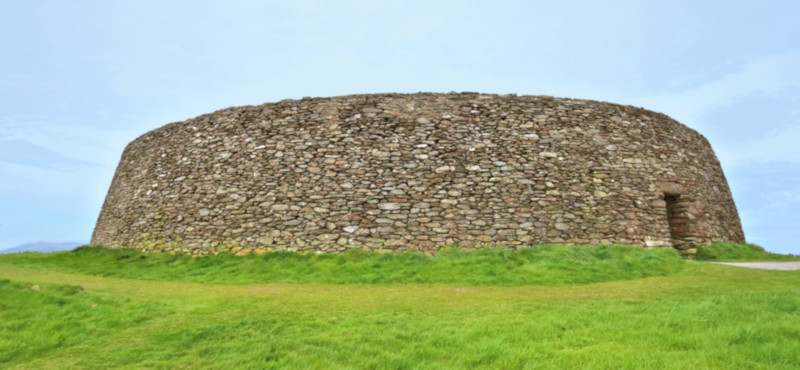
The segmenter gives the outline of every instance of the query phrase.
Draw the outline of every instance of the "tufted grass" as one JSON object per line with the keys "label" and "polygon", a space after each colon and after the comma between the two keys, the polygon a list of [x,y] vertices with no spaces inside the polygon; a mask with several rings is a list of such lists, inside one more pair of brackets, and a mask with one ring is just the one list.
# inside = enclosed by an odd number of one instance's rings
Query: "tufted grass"
{"label": "tufted grass", "polygon": [[46,261],[42,266],[29,259],[26,264],[0,263],[0,367],[5,368],[320,368],[689,368],[800,368],[800,271],[766,271],[682,261],[683,269],[670,275],[600,283],[547,286],[478,286],[463,284],[219,284],[128,279],[54,270]]}
{"label": "tufted grass", "polygon": [[714,261],[733,262],[756,261],[800,261],[800,256],[795,256],[778,254],[767,252],[763,247],[752,244],[742,244],[721,242],[713,245],[699,247],[695,259],[701,261]]}
{"label": "tufted grass", "polygon": [[117,297],[98,294],[83,294],[84,289],[80,286],[55,284],[39,285],[12,282],[3,278],[0,282],[0,368],[4,364],[29,360],[60,348],[67,348],[135,326],[144,325],[152,318],[165,313],[163,304],[151,302],[142,302],[125,297]]}
{"label": "tufted grass", "polygon": [[304,254],[292,252],[272,252],[261,255],[234,256],[228,253],[215,256],[195,257],[164,254],[147,254],[132,250],[94,247],[81,247],[74,251],[45,254],[20,254],[0,256],[0,264],[4,263],[96,275],[138,279],[187,281],[205,283],[240,284],[278,282],[292,283],[369,284],[453,284],[510,286],[519,285],[550,285],[581,284],[669,275],[680,270],[684,263],[673,248],[645,249],[627,246],[610,245],[585,247],[543,245],[534,248],[515,250],[496,248],[485,248],[474,251],[465,251],[452,247],[442,249],[433,257],[420,253],[397,253],[381,254],[355,249],[343,254]]}

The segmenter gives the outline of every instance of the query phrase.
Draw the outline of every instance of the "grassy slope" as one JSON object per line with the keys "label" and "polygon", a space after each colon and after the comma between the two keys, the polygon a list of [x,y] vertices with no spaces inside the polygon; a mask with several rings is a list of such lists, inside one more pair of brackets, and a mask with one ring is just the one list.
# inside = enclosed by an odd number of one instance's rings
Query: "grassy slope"
{"label": "grassy slope", "polygon": [[420,253],[378,254],[355,250],[340,255],[328,254],[301,254],[290,252],[275,252],[262,255],[234,256],[230,254],[205,257],[180,256],[165,254],[145,254],[131,250],[84,247],[72,252],[44,254],[22,254],[3,256],[0,261],[33,268],[55,269],[60,271],[151,280],[176,280],[209,283],[264,283],[268,282],[389,284],[398,283],[439,283],[477,285],[551,285],[599,282],[667,275],[679,271],[683,264],[676,251],[670,248],[647,250],[622,246],[573,247],[556,246],[540,246],[536,248],[513,251],[504,249],[486,248],[471,252],[465,252],[455,248],[442,249],[434,258]]}
{"label": "grassy slope", "polygon": [[735,262],[758,261],[800,261],[800,256],[794,256],[771,253],[766,251],[763,247],[752,244],[720,243],[714,245],[699,247],[694,259],[702,261],[716,261]]}
{"label": "grassy slope", "polygon": [[[349,367],[364,368],[451,367],[601,367],[798,368],[800,359],[800,272],[764,271],[687,262],[679,272],[666,276],[591,284],[547,286],[476,286],[440,284],[268,284],[217,285],[175,281],[134,280],[55,271],[53,265],[18,264],[0,257],[0,277],[15,281],[0,283],[0,366],[16,367],[232,367],[285,367],[306,368]],[[39,340],[52,337],[67,338],[60,342]],[[40,292],[28,289],[32,283],[41,285]],[[26,350],[15,350],[24,343]]]}
{"label": "grassy slope", "polygon": [[98,337],[104,337],[133,326],[143,325],[164,310],[164,304],[98,294],[85,294],[80,286],[72,285],[36,285],[15,283],[3,278],[0,282],[0,319],[0,364],[31,359],[47,352],[80,344]]}

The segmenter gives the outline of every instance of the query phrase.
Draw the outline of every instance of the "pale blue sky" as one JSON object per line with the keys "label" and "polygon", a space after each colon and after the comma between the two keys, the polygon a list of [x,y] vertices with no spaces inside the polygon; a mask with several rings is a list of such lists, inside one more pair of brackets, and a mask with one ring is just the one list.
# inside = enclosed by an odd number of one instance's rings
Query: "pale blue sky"
{"label": "pale blue sky", "polygon": [[381,92],[462,91],[548,95],[609,101],[663,112],[705,134],[717,152],[732,189],[748,240],[780,253],[800,253],[800,88],[800,1],[415,1],[161,1],[4,1],[0,9],[0,249],[31,241],[88,241],[121,152],[128,141],[158,126],[227,107],[276,101],[287,98]]}

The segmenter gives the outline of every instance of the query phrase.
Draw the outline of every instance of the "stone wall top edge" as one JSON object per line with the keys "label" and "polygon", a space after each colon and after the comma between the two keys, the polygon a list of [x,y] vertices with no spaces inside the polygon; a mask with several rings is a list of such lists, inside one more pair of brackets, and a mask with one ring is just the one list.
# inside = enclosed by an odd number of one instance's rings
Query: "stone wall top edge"
{"label": "stone wall top edge", "polygon": [[303,102],[344,101],[350,99],[387,98],[444,97],[467,97],[484,100],[493,99],[544,100],[550,100],[559,102],[597,105],[615,108],[627,113],[651,116],[658,121],[677,125],[695,135],[707,145],[711,146],[707,139],[697,131],[663,113],[636,106],[598,100],[561,97],[546,95],[519,95],[515,93],[503,94],[494,94],[474,92],[450,92],[446,93],[426,92],[418,92],[416,93],[378,93],[352,94],[324,97],[305,97],[298,99],[283,99],[279,101],[263,103],[256,105],[231,106],[183,120],[171,122],[143,133],[133,140],[127,145],[123,154],[131,147],[148,136],[179,125],[232,111],[257,111],[267,107],[271,107]]}

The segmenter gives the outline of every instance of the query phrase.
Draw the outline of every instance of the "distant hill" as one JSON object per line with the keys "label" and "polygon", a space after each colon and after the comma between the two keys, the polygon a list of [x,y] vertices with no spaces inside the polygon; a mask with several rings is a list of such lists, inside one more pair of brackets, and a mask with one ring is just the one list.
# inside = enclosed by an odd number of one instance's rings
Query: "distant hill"
{"label": "distant hill", "polygon": [[83,245],[87,245],[89,243],[69,242],[56,243],[48,242],[33,242],[24,244],[4,250],[0,250],[0,254],[30,252],[40,252],[44,253],[60,251],[67,251]]}

